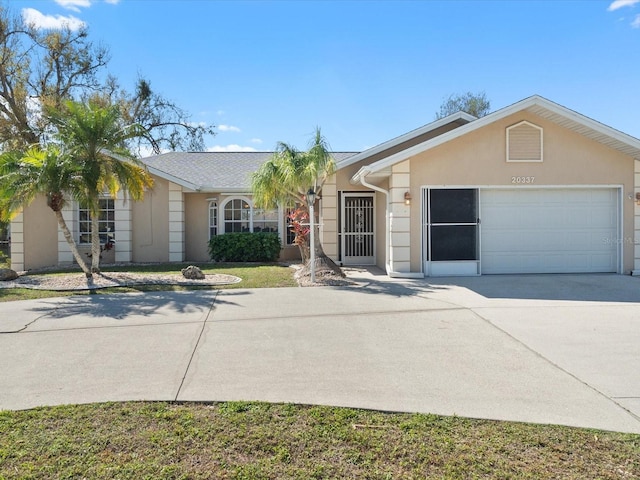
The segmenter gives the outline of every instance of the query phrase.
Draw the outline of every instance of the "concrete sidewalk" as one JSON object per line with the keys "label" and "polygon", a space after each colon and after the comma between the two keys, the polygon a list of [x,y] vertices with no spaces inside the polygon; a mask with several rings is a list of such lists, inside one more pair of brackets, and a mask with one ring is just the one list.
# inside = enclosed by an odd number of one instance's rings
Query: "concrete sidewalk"
{"label": "concrete sidewalk", "polygon": [[[0,409],[19,409],[43,405],[128,400],[212,401],[233,400],[257,400],[345,406],[570,425],[640,433],[640,279],[613,275],[494,277],[408,281],[390,280],[374,270],[351,270],[358,286],[175,292],[74,297],[0,304],[0,361]],[[596,302],[583,297],[585,291],[600,292]]]}

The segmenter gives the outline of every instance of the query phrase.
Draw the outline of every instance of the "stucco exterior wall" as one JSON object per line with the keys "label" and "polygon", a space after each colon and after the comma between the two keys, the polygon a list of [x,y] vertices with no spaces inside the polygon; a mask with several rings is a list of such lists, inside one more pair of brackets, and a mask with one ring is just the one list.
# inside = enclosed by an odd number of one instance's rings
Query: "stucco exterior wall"
{"label": "stucco exterior wall", "polygon": [[[24,209],[22,215],[22,245],[24,256],[23,270],[57,265],[58,261],[57,242],[57,221],[53,212],[46,204],[45,196],[38,196],[31,205]],[[14,248],[18,248],[20,233],[12,224],[12,255]]]}
{"label": "stucco exterior wall", "polygon": [[[375,237],[376,265],[384,270],[386,269],[386,255],[387,227],[386,216],[387,200],[386,195],[378,192],[375,192]],[[383,189],[388,190],[388,183],[386,180],[384,183],[379,185]]]}
{"label": "stucco exterior wall", "polygon": [[[341,194],[347,192],[371,192],[372,190],[364,186],[351,184],[350,179],[358,170],[369,162],[361,161],[341,169],[325,183],[322,193],[323,202],[322,207],[323,235],[321,241],[326,254],[333,260],[339,263],[340,241],[340,222]],[[386,204],[384,198],[381,204],[378,197],[384,196],[376,192],[375,208],[376,216],[375,222],[376,234],[375,243],[376,263],[384,269],[384,261],[385,223],[384,219]]]}
{"label": "stucco exterior wall", "polygon": [[132,236],[132,262],[169,262],[169,212],[168,181],[155,177],[153,189],[147,191],[142,201],[131,203],[131,214],[133,227]]}
{"label": "stucco exterior wall", "polygon": [[[239,197],[246,198],[246,195],[225,195],[214,193],[184,193],[185,223],[185,260],[189,262],[205,262],[210,261],[208,249],[209,233],[209,206],[211,201],[216,201],[218,210],[218,234],[223,234],[224,228],[224,214],[222,210],[223,205],[230,199]],[[280,260],[284,261],[300,259],[298,247],[284,245],[287,236],[282,235],[283,246],[280,256]],[[284,220],[281,226],[285,227]]]}
{"label": "stucco exterior wall", "polygon": [[335,181],[336,187],[339,192],[344,191],[350,192],[353,191],[372,191],[367,188],[360,185],[354,185],[350,183],[350,180],[353,176],[360,168],[369,164],[369,161],[362,161],[346,167],[340,170],[336,174],[336,179]]}
{"label": "stucco exterior wall", "polygon": [[[413,200],[411,210],[411,271],[421,271],[421,211],[419,202],[422,186],[507,186],[517,188],[527,187],[512,184],[512,176],[534,176],[535,180],[531,187],[574,185],[623,185],[623,237],[620,241],[633,243],[634,233],[634,200],[628,199],[628,194],[634,192],[634,159],[610,148],[527,112],[520,112],[454,140],[417,155],[411,158],[410,189]],[[505,128],[526,119],[544,129],[544,162],[506,163],[506,145]],[[623,259],[624,272],[629,272],[633,267],[633,248],[625,245]]]}
{"label": "stucco exterior wall", "polygon": [[185,255],[186,261],[193,262],[205,262],[210,260],[208,252],[209,228],[209,205],[211,200],[220,196],[209,193],[189,193],[185,195]]}

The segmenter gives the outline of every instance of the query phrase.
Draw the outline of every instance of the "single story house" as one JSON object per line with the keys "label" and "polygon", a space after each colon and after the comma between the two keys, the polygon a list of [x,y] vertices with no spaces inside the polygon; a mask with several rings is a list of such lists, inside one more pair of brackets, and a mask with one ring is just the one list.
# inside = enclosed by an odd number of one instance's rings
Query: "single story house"
{"label": "single story house", "polygon": [[[340,265],[379,265],[392,276],[416,277],[450,275],[605,272],[640,275],[640,140],[539,96],[532,96],[479,119],[460,111],[362,152],[336,152],[337,172],[325,184],[318,203],[319,233],[325,252]],[[142,159],[155,179],[155,187],[139,202],[105,199],[100,228],[114,236],[116,243],[103,262],[200,262],[208,260],[207,246],[210,236],[238,231],[279,231],[284,245],[291,245],[284,208],[271,211],[253,207],[248,176],[271,155],[267,152],[216,153],[208,152],[173,152]],[[22,270],[73,262],[71,253],[43,199],[37,200],[12,221],[12,268]],[[88,242],[88,216],[78,205],[69,204],[63,215],[82,246]],[[296,254],[296,247],[285,246],[282,258]]]}

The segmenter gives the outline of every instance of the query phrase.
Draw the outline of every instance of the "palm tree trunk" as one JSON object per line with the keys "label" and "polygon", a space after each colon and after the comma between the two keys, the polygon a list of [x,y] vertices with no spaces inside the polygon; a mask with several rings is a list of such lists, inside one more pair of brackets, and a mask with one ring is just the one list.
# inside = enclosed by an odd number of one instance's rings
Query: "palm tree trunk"
{"label": "palm tree trunk", "polygon": [[92,255],[91,259],[92,259],[91,271],[94,273],[100,273],[99,265],[101,252],[100,246],[99,227],[99,213],[91,213],[92,243]]}
{"label": "palm tree trunk", "polygon": [[314,227],[316,230],[314,233],[314,246],[309,248],[314,248],[315,260],[315,269],[318,270],[324,269],[328,269],[339,275],[343,277],[345,276],[344,272],[341,269],[331,258],[327,256],[323,249],[320,239],[318,228],[318,220],[314,220]]}
{"label": "palm tree trunk", "polygon": [[68,244],[73,255],[73,256],[80,267],[85,274],[88,280],[92,281],[93,277],[91,271],[87,265],[84,259],[80,254],[72,234],[68,227],[64,218],[61,211],[57,210],[53,210],[57,219],[59,227],[63,233],[64,237]]}

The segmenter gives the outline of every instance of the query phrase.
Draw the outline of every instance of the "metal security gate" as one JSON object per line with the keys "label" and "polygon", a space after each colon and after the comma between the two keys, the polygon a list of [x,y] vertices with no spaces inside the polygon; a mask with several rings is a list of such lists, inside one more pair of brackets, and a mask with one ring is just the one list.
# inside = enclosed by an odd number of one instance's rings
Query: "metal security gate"
{"label": "metal security gate", "polygon": [[342,262],[346,265],[363,265],[375,263],[374,213],[374,194],[343,193],[342,200],[341,231],[341,242]]}

